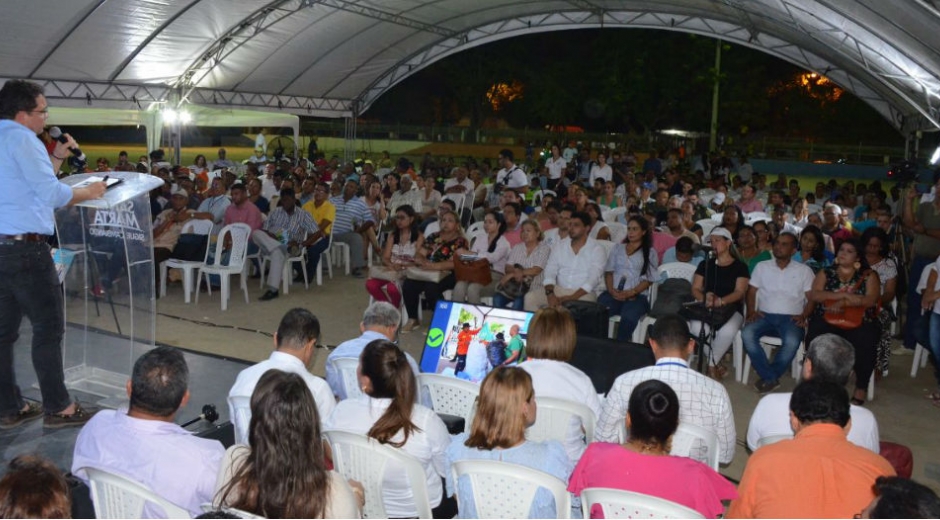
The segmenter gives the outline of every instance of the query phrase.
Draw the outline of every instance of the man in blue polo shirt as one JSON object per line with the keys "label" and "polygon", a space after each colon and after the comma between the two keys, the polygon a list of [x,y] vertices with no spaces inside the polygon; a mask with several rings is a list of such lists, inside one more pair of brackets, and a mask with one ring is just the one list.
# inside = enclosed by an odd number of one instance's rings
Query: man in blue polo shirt
{"label": "man in blue polo shirt", "polygon": [[[9,429],[44,416],[44,427],[82,426],[95,412],[84,409],[71,400],[64,383],[61,343],[64,332],[64,302],[47,240],[54,232],[54,210],[63,206],[101,197],[107,188],[103,182],[80,188],[72,188],[56,179],[56,172],[77,144],[71,136],[64,134],[65,142],[57,142],[51,157],[37,136],[42,132],[48,115],[48,105],[41,86],[22,80],[8,80],[0,91],[0,183],[5,187],[0,192],[0,281],[0,429]],[[15,378],[13,351],[23,314],[29,317],[32,325],[32,358],[43,401],[42,406],[24,401]]]}
{"label": "man in blue polo shirt", "polygon": [[332,226],[333,241],[348,244],[350,251],[350,261],[352,265],[352,275],[360,278],[364,276],[363,269],[365,265],[363,233],[370,227],[375,225],[374,217],[362,199],[356,196],[358,189],[358,184],[353,181],[347,181],[344,186],[342,194],[329,200],[336,208],[335,220]]}

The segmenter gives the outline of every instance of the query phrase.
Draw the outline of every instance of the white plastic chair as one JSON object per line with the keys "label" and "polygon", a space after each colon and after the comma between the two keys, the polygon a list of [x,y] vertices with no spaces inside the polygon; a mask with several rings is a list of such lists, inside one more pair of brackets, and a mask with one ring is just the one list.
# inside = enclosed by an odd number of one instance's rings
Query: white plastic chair
{"label": "white plastic chair", "polygon": [[[190,261],[171,258],[160,263],[159,267],[161,276],[160,293],[161,298],[166,296],[167,284],[167,276],[169,268],[177,268],[183,270],[184,303],[190,303],[193,286],[193,272],[205,263],[208,257],[209,247],[207,243],[205,254],[202,261]],[[210,234],[213,227],[213,222],[209,220],[194,219],[186,222],[182,227],[181,234],[192,234],[206,236]]]}
{"label": "white plastic chair", "polygon": [[534,192],[532,200],[533,205],[537,207],[541,206],[541,199],[546,195],[550,194],[557,199],[557,194],[555,191],[546,189],[544,190],[539,190]]}
{"label": "white plastic chair", "polygon": [[328,270],[329,279],[333,279],[333,272],[331,260],[331,254],[333,246],[333,237],[330,233],[328,247],[322,252],[320,260],[317,265],[316,280],[318,286],[322,286],[322,279],[323,267],[325,263]]}
{"label": "white plastic chair", "polygon": [[250,405],[250,396],[230,396],[227,398],[230,414],[230,419],[234,428],[235,443],[248,446],[248,438],[249,428],[251,416]]}
{"label": "white plastic chair", "polygon": [[479,391],[479,385],[463,380],[452,377],[429,373],[422,373],[417,375],[419,391],[426,387],[431,400],[431,408],[437,413],[463,417],[465,421],[465,431],[469,431]]}
{"label": "white plastic chair", "polygon": [[465,201],[465,194],[458,194],[452,193],[450,194],[445,194],[442,198],[442,200],[451,200],[455,204],[456,208],[455,212],[458,217],[458,220],[461,220],[463,206]]}
{"label": "white plastic chair", "polygon": [[710,218],[706,218],[708,219],[704,219],[696,221],[697,224],[702,227],[703,237],[708,236],[711,232],[719,223]]}
{"label": "white plastic chair", "polygon": [[357,398],[362,395],[362,391],[358,383],[357,369],[359,363],[359,359],[355,357],[342,357],[328,360],[328,362],[333,364],[341,375],[347,399]]}
{"label": "white plastic chair", "polygon": [[669,455],[693,458],[693,448],[704,445],[706,452],[704,462],[717,472],[719,469],[719,461],[718,438],[717,434],[700,426],[693,424],[680,422],[672,440],[672,449]]}
{"label": "white plastic chair", "polygon": [[618,217],[627,213],[628,208],[624,206],[619,207],[605,210],[602,207],[602,218],[605,223],[613,222],[617,222]]}
{"label": "white plastic chair", "polygon": [[757,443],[757,447],[758,449],[762,447],[782,441],[792,439],[794,435],[781,434],[783,435],[774,435],[760,438]]}
{"label": "white plastic chair", "polygon": [[351,275],[350,249],[347,243],[341,242],[332,242],[332,235],[329,249],[332,251],[332,260],[333,264],[339,267],[345,264],[345,275]]}
{"label": "white plastic chair", "polygon": [[[736,373],[736,380],[747,386],[751,367],[751,362],[750,358],[744,350],[741,332],[739,329],[733,341],[733,362]],[[791,376],[795,381],[799,382],[801,378],[802,368],[800,362],[805,352],[805,343],[801,341],[797,351],[791,363]],[[770,359],[771,351],[782,346],[782,339],[772,336],[763,336],[759,338],[760,344],[764,351],[766,357]]]}
{"label": "white plastic chair", "polygon": [[[659,266],[657,270],[657,281],[651,285],[649,300],[651,310],[658,293],[658,286],[664,274],[668,278],[683,278],[687,280],[691,283],[697,266],[693,264],[682,262],[669,262]],[[656,320],[648,315],[644,315],[640,320],[633,334],[632,341],[636,343],[644,343],[646,339],[648,329],[650,325],[654,324]]]}
{"label": "white plastic chair", "polygon": [[471,224],[466,231],[465,236],[471,236],[483,230],[483,220]]}
{"label": "white plastic chair", "polygon": [[95,468],[86,467],[81,469],[88,475],[91,498],[93,503],[96,517],[100,519],[136,519],[143,518],[144,505],[149,502],[162,508],[167,518],[191,518],[190,512],[161,497],[145,486],[128,478]]}
{"label": "white plastic chair", "polygon": [[916,377],[919,368],[923,368],[926,367],[930,353],[925,347],[918,343],[916,345],[910,374],[912,378]]}
{"label": "white plastic chair", "polygon": [[425,237],[429,236],[434,233],[440,232],[440,221],[434,221],[427,225],[424,232]]}
{"label": "white plastic chair", "polygon": [[605,218],[605,223],[607,226],[611,236],[610,241],[615,244],[621,243],[627,237],[627,225],[616,221],[607,221]]}
{"label": "white plastic chair", "polygon": [[432,518],[427,486],[427,476],[421,463],[416,459],[402,450],[383,445],[373,439],[354,433],[338,431],[325,431],[324,434],[331,445],[335,469],[346,479],[354,479],[363,485],[366,501],[362,511],[362,518],[388,518],[383,501],[383,480],[389,464],[397,464],[404,468],[413,494],[418,518]]}
{"label": "white plastic chair", "polygon": [[705,517],[698,512],[687,507],[665,499],[644,494],[623,490],[607,488],[584,488],[580,495],[583,518],[587,519],[591,518],[591,510],[594,505],[600,505],[604,518],[686,518],[699,519]]}
{"label": "white plastic chair", "polygon": [[[453,463],[454,483],[458,482],[460,477],[466,475],[470,481],[473,499],[478,518],[528,518],[532,503],[539,488],[547,489],[554,497],[557,518],[570,518],[570,496],[567,491],[567,483],[547,473],[524,466],[504,462],[488,460],[462,460]],[[458,508],[463,509],[467,507],[465,503],[466,498],[458,493]]]}
{"label": "white plastic chair", "polygon": [[535,423],[526,429],[526,438],[535,441],[557,440],[563,444],[567,441],[567,437],[572,418],[576,417],[584,430],[585,444],[590,444],[594,439],[594,434],[596,419],[594,412],[586,405],[577,402],[556,398],[536,397],[537,411]]}
{"label": "white plastic chair", "polygon": [[[300,263],[305,285],[305,289],[309,289],[309,281],[306,266],[308,255],[306,247],[300,246],[301,255],[293,256],[287,255],[282,269],[282,291],[285,295],[289,293],[289,285],[293,283],[292,268],[294,263]],[[265,286],[265,269],[266,265],[270,259],[270,255],[260,254],[261,288]],[[305,233],[304,240],[309,236]]]}
{"label": "white plastic chair", "polygon": [[[211,296],[211,285],[209,281],[209,275],[219,275],[221,280],[221,307],[223,311],[227,310],[227,306],[230,295],[230,276],[235,275],[240,275],[242,288],[244,292],[246,304],[250,303],[247,286],[247,273],[244,269],[251,230],[247,224],[241,223],[226,225],[219,233],[213,263],[204,263],[199,269],[197,276],[197,283],[205,273],[206,284]],[[222,265],[223,247],[227,235],[231,236],[231,249],[228,265]],[[199,291],[197,287],[196,294],[196,304],[199,299]]]}

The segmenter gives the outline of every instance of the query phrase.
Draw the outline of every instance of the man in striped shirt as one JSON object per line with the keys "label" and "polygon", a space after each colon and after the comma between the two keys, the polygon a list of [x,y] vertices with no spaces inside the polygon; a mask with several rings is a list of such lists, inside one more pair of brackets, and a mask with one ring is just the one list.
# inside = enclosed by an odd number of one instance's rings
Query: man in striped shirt
{"label": "man in striped shirt", "polygon": [[364,202],[357,196],[358,186],[355,181],[347,181],[340,196],[333,197],[329,200],[336,207],[336,214],[332,229],[333,241],[347,244],[350,249],[350,261],[352,265],[352,275],[359,278],[364,277],[363,269],[365,265],[363,233],[370,228],[375,226],[374,217]]}
{"label": "man in striped shirt", "polygon": [[293,189],[283,189],[280,194],[280,206],[273,210],[261,229],[252,233],[252,238],[270,259],[270,272],[267,282],[267,290],[259,300],[267,301],[277,297],[289,248],[300,247],[307,248],[308,258],[314,258],[314,269],[320,255],[329,244],[308,212],[297,207]]}

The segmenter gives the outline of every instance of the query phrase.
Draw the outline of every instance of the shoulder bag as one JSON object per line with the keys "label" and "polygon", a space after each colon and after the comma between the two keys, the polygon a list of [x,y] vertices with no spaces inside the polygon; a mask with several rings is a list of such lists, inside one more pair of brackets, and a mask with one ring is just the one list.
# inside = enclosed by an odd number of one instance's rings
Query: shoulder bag
{"label": "shoulder bag", "polygon": [[[851,306],[842,305],[841,311],[833,311],[829,309],[838,302],[836,300],[825,300],[826,309],[823,316],[824,320],[829,324],[841,329],[850,330],[861,326],[867,307]],[[855,293],[867,279],[870,271],[866,271],[848,293]]]}

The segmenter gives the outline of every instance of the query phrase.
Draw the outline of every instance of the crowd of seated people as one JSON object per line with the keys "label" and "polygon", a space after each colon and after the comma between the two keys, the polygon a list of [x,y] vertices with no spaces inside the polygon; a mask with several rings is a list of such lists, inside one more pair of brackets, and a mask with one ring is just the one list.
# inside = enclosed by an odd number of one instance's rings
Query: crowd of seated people
{"label": "crowd of seated people", "polygon": [[[382,249],[373,259],[365,285],[375,300],[406,311],[409,319],[402,332],[419,329],[419,308],[445,296],[474,303],[492,298],[492,305],[560,313],[568,301],[596,302],[621,319],[615,334],[621,342],[632,338],[641,317],[650,310],[649,288],[663,279],[657,268],[668,261],[695,264],[690,295],[708,310],[710,318],[660,318],[649,337],[658,365],[623,375],[598,407],[597,440],[625,443],[631,396],[643,381],[654,379],[670,386],[678,404],[678,418],[708,428],[719,438],[720,462],[729,463],[734,450],[734,421],[727,393],[716,381],[726,376],[726,358],[738,334],[759,378],[755,384],[762,395],[775,389],[803,343],[810,361],[812,346],[835,336],[849,341],[853,378],[831,375],[837,384],[854,384],[848,399],[853,418],[864,404],[870,378],[887,376],[891,340],[889,333],[900,273],[908,270],[908,313],[913,298],[916,314],[906,327],[903,354],[918,343],[937,354],[940,347],[940,275],[925,268],[940,263],[940,223],[929,210],[940,206],[935,197],[918,203],[913,191],[890,202],[878,182],[869,187],[821,183],[803,197],[797,184],[781,179],[770,185],[765,176],[752,171],[746,184],[722,167],[682,176],[669,166],[656,173],[634,171],[624,162],[594,161],[584,172],[582,155],[559,169],[563,157],[552,157],[553,165],[529,174],[504,149],[495,168],[470,160],[463,165],[426,163],[417,169],[405,159],[383,173],[364,167],[361,172],[330,162],[248,168],[241,183],[224,171],[199,189],[200,173],[162,167],[156,171],[168,181],[152,198],[160,208],[155,227],[156,245],[172,253],[183,222],[194,218],[210,220],[216,225],[255,218],[238,215],[238,207],[252,203],[266,219],[259,231],[268,238],[281,232],[289,236],[280,254],[327,244],[330,236],[350,244],[354,275],[365,276],[369,250]],[[422,447],[433,507],[453,507],[442,483],[447,475],[444,440],[431,440],[439,426],[420,404],[398,406],[411,399],[416,363],[387,344],[381,355],[371,354],[358,412],[351,401],[347,416],[370,417],[356,428],[385,444]],[[489,261],[490,283],[457,280],[453,267],[463,254]],[[544,364],[542,377],[558,377],[568,356],[562,351],[531,357],[530,385],[539,392],[538,366]],[[709,379],[687,368],[693,340],[702,333],[710,339],[707,357]],[[895,250],[901,222],[914,239],[913,260],[904,266]],[[399,320],[379,325],[363,320],[363,337],[347,357],[364,358],[370,326],[393,328]],[[303,365],[306,336],[286,339],[288,352]],[[324,424],[339,427],[318,393],[308,384]],[[392,509],[405,516],[415,514],[404,493],[391,499]],[[760,341],[766,335],[779,337],[782,344],[770,361]],[[558,188],[535,204],[528,197],[544,184]],[[584,450],[573,442],[562,447],[573,464]],[[299,206],[292,186],[302,186],[306,201]],[[380,404],[394,411],[395,418],[374,414]],[[877,444],[877,424],[866,439],[868,449]],[[264,226],[272,218],[286,222],[282,230]],[[343,398],[345,391],[330,381],[333,396]],[[669,408],[671,397],[663,392],[657,403]],[[483,443],[471,447],[490,452],[498,445]],[[264,292],[268,299],[278,296],[276,283]],[[926,396],[940,406],[940,388]],[[808,369],[820,377],[824,359]],[[445,194],[463,194],[462,201],[440,198]],[[163,421],[177,408],[163,407]],[[370,339],[394,340],[393,332]],[[577,427],[572,424],[571,441],[577,440]],[[597,191],[589,182],[601,175]],[[463,232],[469,219],[474,233]],[[805,425],[823,420],[812,416]]]}

